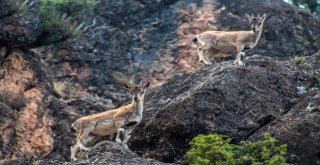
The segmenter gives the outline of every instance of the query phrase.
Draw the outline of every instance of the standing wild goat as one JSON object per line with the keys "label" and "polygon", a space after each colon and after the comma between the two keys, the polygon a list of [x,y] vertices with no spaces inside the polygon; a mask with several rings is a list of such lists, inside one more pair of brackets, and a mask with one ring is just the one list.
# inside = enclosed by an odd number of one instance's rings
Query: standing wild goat
{"label": "standing wild goat", "polygon": [[75,121],[72,126],[78,133],[76,140],[76,144],[71,147],[71,160],[77,160],[76,156],[77,152],[81,149],[86,151],[90,149],[84,146],[93,140],[95,136],[101,136],[112,135],[117,132],[116,142],[127,148],[128,148],[127,143],[131,135],[132,130],[141,122],[142,118],[144,98],[146,89],[150,86],[150,81],[143,86],[142,81],[137,85],[131,84],[129,85],[125,83],[123,85],[130,90],[130,93],[132,97],[132,102],[119,108],[100,113],[82,117]]}
{"label": "standing wild goat", "polygon": [[260,17],[259,14],[257,17],[246,15],[251,25],[251,31],[207,31],[203,33],[198,35],[193,39],[193,43],[197,45],[198,47],[199,58],[199,62],[206,64],[211,64],[210,58],[213,58],[214,56],[218,56],[218,54],[236,53],[236,59],[233,63],[237,63],[240,65],[244,65],[243,59],[245,54],[243,51],[246,51],[255,47],[261,35],[264,21],[266,17],[266,14]]}

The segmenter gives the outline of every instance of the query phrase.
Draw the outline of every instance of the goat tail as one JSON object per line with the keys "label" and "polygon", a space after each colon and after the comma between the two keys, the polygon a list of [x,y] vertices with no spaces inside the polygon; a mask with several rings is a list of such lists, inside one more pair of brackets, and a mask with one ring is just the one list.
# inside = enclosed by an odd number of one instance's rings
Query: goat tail
{"label": "goat tail", "polygon": [[78,122],[77,121],[72,124],[70,129],[77,132],[80,128],[80,126]]}

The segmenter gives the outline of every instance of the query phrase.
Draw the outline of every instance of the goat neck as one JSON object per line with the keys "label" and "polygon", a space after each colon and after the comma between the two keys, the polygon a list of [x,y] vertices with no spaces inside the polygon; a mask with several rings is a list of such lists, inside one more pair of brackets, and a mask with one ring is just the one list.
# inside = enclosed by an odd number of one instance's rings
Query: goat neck
{"label": "goat neck", "polygon": [[253,30],[252,30],[254,38],[254,45],[255,47],[258,42],[260,38],[262,33],[263,25],[262,25],[260,29],[255,31]]}
{"label": "goat neck", "polygon": [[144,103],[144,98],[139,99],[141,100],[135,101],[133,98],[132,104],[135,111],[135,115],[142,117],[143,112],[144,108],[143,109]]}

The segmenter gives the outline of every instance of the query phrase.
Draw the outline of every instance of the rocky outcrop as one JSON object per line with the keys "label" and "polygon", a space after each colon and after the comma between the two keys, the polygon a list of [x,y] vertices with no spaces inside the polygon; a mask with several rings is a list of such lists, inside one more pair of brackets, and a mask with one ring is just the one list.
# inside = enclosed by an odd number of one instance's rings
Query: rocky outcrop
{"label": "rocky outcrop", "polygon": [[320,67],[319,63],[320,57],[320,51],[316,54],[306,58],[306,60],[300,63],[297,67],[297,72],[298,86],[301,90],[298,90],[299,96],[289,100],[292,105],[289,112],[272,121],[262,128],[256,131],[249,139],[254,139],[262,136],[262,133],[269,132],[279,139],[281,143],[287,143],[290,154],[289,155],[289,159],[293,162],[298,162],[299,165],[319,164],[320,158],[320,127],[319,123],[320,119],[320,92],[319,88],[320,76]]}
{"label": "rocky outcrop", "polygon": [[164,163],[148,158],[141,158],[135,153],[119,145],[119,144],[107,141],[103,141],[98,143],[87,152],[83,152],[79,154],[81,160],[70,162],[63,162],[56,160],[36,160],[30,161],[23,159],[8,160],[4,160],[0,161],[0,165],[9,165],[13,164],[18,165],[24,165],[28,164],[37,165],[62,165],[60,164],[69,165],[86,165],[97,164],[120,165],[139,165],[137,164],[144,165],[174,165],[170,163]]}
{"label": "rocky outcrop", "polygon": [[[173,76],[167,82],[147,92],[144,117],[143,123],[133,132],[129,147],[141,155],[166,162],[174,162],[184,154],[188,148],[188,143],[195,136],[199,134],[218,133],[232,138],[235,143],[242,140],[255,139],[268,132],[277,138],[283,143],[287,143],[292,163],[305,164],[315,164],[319,159],[319,128],[318,121],[320,116],[319,105],[319,64],[320,54],[319,52],[297,66],[288,61],[275,61],[270,58],[256,55],[248,58],[246,67],[235,66],[229,61],[207,66],[192,73]],[[303,94],[296,87],[305,86],[307,92]],[[311,102],[312,110],[306,109]],[[311,67],[313,71],[309,71]]]}
{"label": "rocky outcrop", "polygon": [[69,165],[96,164],[100,164],[121,165],[135,165],[139,164],[158,165],[164,165],[168,163],[164,163],[148,158],[142,158],[140,157],[135,153],[115,143],[106,141],[104,141],[95,145],[89,152],[85,153],[84,154],[84,160],[75,162],[67,163]]}
{"label": "rocky outcrop", "polygon": [[47,92],[47,85],[48,79],[44,73],[42,65],[38,58],[29,53],[28,54],[15,52],[15,53],[10,54],[3,64],[3,78],[0,82],[1,108],[0,122],[1,126],[0,145],[0,159],[9,158],[7,159],[18,157],[38,157],[49,154],[52,151],[54,140],[51,135],[52,133],[52,128],[53,124],[52,117],[45,108],[45,96]]}

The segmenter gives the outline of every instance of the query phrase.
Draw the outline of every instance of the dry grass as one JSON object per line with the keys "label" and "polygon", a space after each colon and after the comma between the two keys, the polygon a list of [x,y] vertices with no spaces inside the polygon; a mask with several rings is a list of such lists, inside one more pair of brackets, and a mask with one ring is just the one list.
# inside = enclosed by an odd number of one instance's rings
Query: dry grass
{"label": "dry grass", "polygon": [[66,95],[66,89],[70,87],[70,85],[71,85],[69,81],[56,81],[58,82],[54,82],[53,85],[53,90],[56,95],[60,97],[65,97]]}
{"label": "dry grass", "polygon": [[135,83],[134,81],[134,77],[133,75],[129,75],[119,72],[117,72],[113,74],[113,77],[121,84],[123,84],[129,87],[133,85]]}

